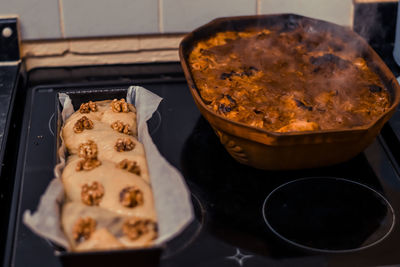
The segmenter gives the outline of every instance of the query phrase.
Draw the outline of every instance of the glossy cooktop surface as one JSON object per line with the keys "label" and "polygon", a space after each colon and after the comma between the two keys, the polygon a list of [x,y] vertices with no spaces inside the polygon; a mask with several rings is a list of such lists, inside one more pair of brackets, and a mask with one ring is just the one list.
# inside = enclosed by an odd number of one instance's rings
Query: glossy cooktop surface
{"label": "glossy cooktop surface", "polygon": [[[167,243],[161,261],[161,267],[184,266],[283,266],[303,265],[312,266],[377,265],[400,264],[398,245],[400,241],[400,180],[398,163],[392,151],[397,149],[396,129],[387,124],[382,134],[362,153],[345,163],[323,168],[291,171],[263,171],[237,163],[226,151],[207,121],[201,116],[193,101],[178,63],[162,64],[158,75],[154,75],[154,71],[148,64],[135,69],[139,76],[134,79],[121,79],[99,83],[88,82],[77,84],[40,85],[28,89],[23,117],[14,189],[12,196],[11,209],[5,254],[6,265],[21,266],[61,266],[50,243],[35,235],[21,222],[24,210],[35,210],[42,195],[53,176],[55,161],[57,122],[57,93],[66,90],[89,91],[98,88],[126,88],[132,84],[141,85],[164,98],[157,111],[148,122],[150,133],[161,154],[182,172],[192,194],[195,219],[179,236]],[[400,117],[397,112],[390,123],[395,123]],[[55,77],[51,70],[41,72]]]}

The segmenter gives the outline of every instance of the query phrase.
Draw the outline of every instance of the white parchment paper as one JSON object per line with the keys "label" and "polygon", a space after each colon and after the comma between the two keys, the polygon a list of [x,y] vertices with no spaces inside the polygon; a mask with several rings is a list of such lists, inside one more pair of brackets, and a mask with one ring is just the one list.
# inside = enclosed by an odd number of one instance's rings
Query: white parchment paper
{"label": "white parchment paper", "polygon": [[[136,86],[131,86],[128,91],[127,97],[127,101],[135,105],[137,110],[138,140],[143,143],[145,149],[146,155],[158,219],[159,234],[156,244],[160,244],[172,238],[177,235],[190,223],[194,216],[192,208],[190,193],[181,174],[162,156],[153,142],[147,127],[147,120],[151,118],[153,114],[157,109],[162,98],[142,87]],[[60,224],[60,213],[62,204],[64,200],[64,191],[61,179],[61,174],[65,164],[66,147],[62,142],[59,152],[60,163],[54,169],[55,178],[50,183],[44,194],[42,196],[37,211],[33,213],[27,209],[24,213],[23,221],[30,229],[41,237],[46,238],[68,250],[69,244]],[[59,99],[63,107],[62,114],[63,123],[74,111],[69,95],[64,94],[60,94]]]}

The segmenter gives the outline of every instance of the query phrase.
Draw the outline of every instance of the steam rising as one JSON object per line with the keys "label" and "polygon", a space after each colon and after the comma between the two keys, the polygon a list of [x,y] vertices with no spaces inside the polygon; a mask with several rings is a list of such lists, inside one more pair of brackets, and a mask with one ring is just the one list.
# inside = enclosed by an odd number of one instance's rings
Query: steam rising
{"label": "steam rising", "polygon": [[378,36],[382,37],[387,34],[388,29],[394,32],[394,29],[389,29],[392,27],[382,27],[382,24],[377,22],[382,22],[383,18],[384,19],[378,9],[378,4],[368,3],[370,4],[359,4],[355,6],[354,17],[355,15],[354,21],[354,25],[353,30],[363,37],[368,43],[372,43],[376,42],[376,37]]}
{"label": "steam rising", "polygon": [[252,28],[239,32],[230,31],[218,33],[203,43],[199,43],[190,56],[194,77],[202,96],[213,110],[231,119],[274,131],[300,131],[304,130],[350,128],[367,124],[385,111],[389,104],[389,96],[378,75],[371,70],[363,58],[365,44],[351,31],[336,25],[294,16],[290,16],[270,27]]}

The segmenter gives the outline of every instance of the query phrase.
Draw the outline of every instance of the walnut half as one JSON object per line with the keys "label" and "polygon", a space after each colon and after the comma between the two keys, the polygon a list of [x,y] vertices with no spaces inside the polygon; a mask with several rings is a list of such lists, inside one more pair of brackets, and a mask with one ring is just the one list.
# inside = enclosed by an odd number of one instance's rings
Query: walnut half
{"label": "walnut half", "polygon": [[85,116],[83,116],[83,117],[76,121],[76,123],[74,125],[73,129],[75,133],[79,133],[83,132],[84,129],[93,129],[93,123],[90,119]]}
{"label": "walnut half", "polygon": [[82,103],[79,110],[80,113],[90,113],[90,111],[95,112],[97,111],[97,107],[96,103],[95,103],[91,101],[90,101],[86,103]]}
{"label": "walnut half", "polygon": [[144,199],[143,194],[141,190],[134,186],[128,186],[130,187],[125,187],[120,193],[120,201],[122,205],[126,207],[133,208],[144,203]]}
{"label": "walnut half", "polygon": [[116,143],[114,147],[118,152],[126,151],[130,151],[134,149],[136,144],[131,140],[133,139],[125,138],[118,138]]}
{"label": "walnut half", "polygon": [[110,103],[111,107],[114,112],[124,112],[126,113],[130,111],[129,104],[124,100],[126,99],[121,99],[119,100],[115,99]]}
{"label": "walnut half", "polygon": [[141,172],[140,168],[136,161],[132,161],[125,159],[121,161],[116,165],[118,167],[116,168],[124,169],[139,176],[140,176]]}
{"label": "walnut half", "polygon": [[93,169],[101,165],[101,162],[99,160],[95,159],[92,159],[88,158],[90,159],[85,159],[81,160],[78,162],[76,167],[76,171],[82,171],[80,170],[88,171]]}
{"label": "walnut half", "polygon": [[80,242],[81,242],[90,238],[90,236],[94,231],[96,227],[96,221],[90,217],[85,217],[87,218],[79,218],[76,222],[73,228],[73,237],[75,241]]}
{"label": "walnut half", "polygon": [[98,151],[96,143],[91,140],[89,140],[85,143],[83,143],[79,145],[79,150],[78,154],[80,158],[89,159],[96,159]]}
{"label": "walnut half", "polygon": [[81,193],[81,198],[83,203],[90,206],[96,205],[97,206],[100,202],[104,194],[104,188],[101,183],[99,183],[95,181],[91,185],[85,184],[82,186]]}
{"label": "walnut half", "polygon": [[134,240],[138,239],[139,238],[143,235],[150,234],[149,239],[150,240],[154,240],[157,236],[158,229],[157,228],[157,224],[153,221],[149,219],[148,219],[129,218],[131,219],[126,220],[122,228],[123,232],[129,239]]}
{"label": "walnut half", "polygon": [[122,122],[118,120],[111,124],[111,128],[121,133],[127,134],[128,135],[132,135],[132,130],[131,132],[130,126],[129,124],[125,124]]}

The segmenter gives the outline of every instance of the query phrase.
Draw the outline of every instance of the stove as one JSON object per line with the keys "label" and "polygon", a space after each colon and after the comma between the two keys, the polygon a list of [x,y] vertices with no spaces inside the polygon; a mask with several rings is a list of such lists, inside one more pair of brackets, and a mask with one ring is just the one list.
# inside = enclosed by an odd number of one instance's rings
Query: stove
{"label": "stove", "polygon": [[99,66],[68,68],[38,69],[28,73],[28,84],[19,87],[11,120],[20,136],[16,136],[7,141],[8,159],[17,159],[5,169],[14,179],[3,180],[2,193],[6,196],[0,203],[8,216],[1,216],[1,232],[3,266],[61,266],[50,243],[31,232],[22,222],[22,214],[26,209],[35,210],[42,195],[53,176],[53,168],[56,163],[57,104],[57,93],[74,90],[80,91],[112,88],[127,89],[130,84],[141,85],[164,98],[157,111],[148,123],[150,132],[155,143],[164,157],[182,172],[192,194],[195,219],[181,234],[166,244],[160,263],[160,267],[185,266],[343,266],[387,265],[400,264],[398,249],[400,238],[400,111],[398,111],[376,139],[365,151],[349,161],[337,165],[315,169],[288,171],[263,171],[237,163],[226,151],[208,123],[200,114],[192,99],[179,64],[178,62],[116,66]]}

